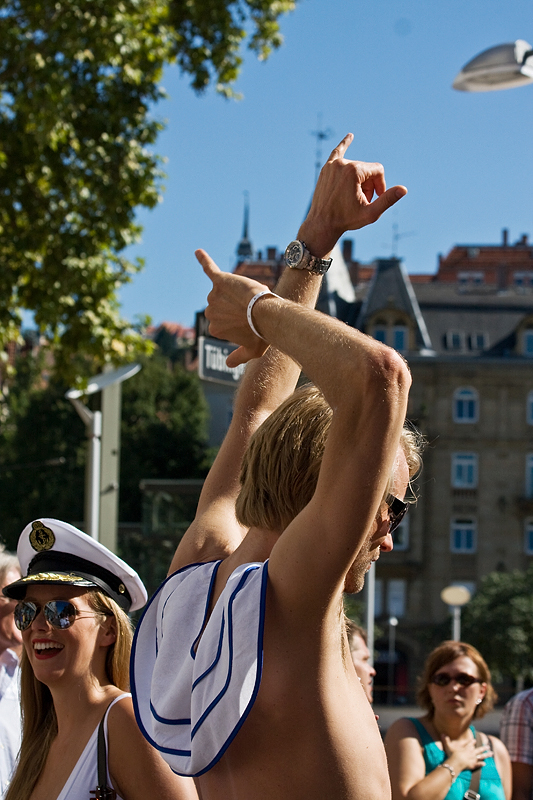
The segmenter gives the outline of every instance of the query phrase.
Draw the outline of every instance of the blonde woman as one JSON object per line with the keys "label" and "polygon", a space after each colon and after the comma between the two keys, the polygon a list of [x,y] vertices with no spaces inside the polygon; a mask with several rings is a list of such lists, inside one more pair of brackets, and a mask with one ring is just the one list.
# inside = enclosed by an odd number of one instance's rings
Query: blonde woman
{"label": "blonde woman", "polygon": [[193,800],[198,797],[192,780],[175,776],[138,731],[128,690],[132,629],[126,612],[143,607],[147,593],[137,573],[111,552],[71,525],[50,518],[31,522],[20,536],[18,551],[23,577],[3,589],[5,596],[18,600],[14,620],[22,635],[24,650],[21,667],[21,689],[23,732],[19,762],[5,800],[122,800],[145,800],[150,796],[163,800]]}

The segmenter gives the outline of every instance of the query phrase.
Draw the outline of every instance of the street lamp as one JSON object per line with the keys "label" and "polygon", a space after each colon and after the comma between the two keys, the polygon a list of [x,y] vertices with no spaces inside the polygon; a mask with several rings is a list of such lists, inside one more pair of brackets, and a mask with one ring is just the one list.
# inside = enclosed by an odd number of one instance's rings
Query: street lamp
{"label": "street lamp", "polygon": [[470,601],[471,597],[471,593],[465,586],[459,585],[451,585],[442,590],[440,594],[441,600],[451,608],[452,612],[452,640],[456,641],[460,641],[461,637],[461,607]]}
{"label": "street lamp", "polygon": [[[112,550],[116,550],[116,514],[118,490],[118,458],[121,396],[120,391],[120,384],[140,371],[141,364],[128,364],[116,370],[102,373],[90,379],[87,388],[83,390],[69,389],[64,396],[71,401],[86,427],[89,444],[89,449],[86,469],[85,514],[86,533]],[[111,513],[106,514],[109,524],[104,536],[100,536],[100,508],[102,495],[111,501]],[[102,411],[92,411],[79,399],[83,396],[93,394],[102,391]]]}
{"label": "street lamp", "polygon": [[533,50],[530,44],[524,40],[520,39],[512,43],[503,44],[487,49],[476,56],[465,65],[456,77],[453,83],[453,88],[457,90],[475,92],[490,91],[513,88],[533,82]]}
{"label": "street lamp", "polygon": [[395,646],[395,639],[396,627],[398,624],[398,619],[394,616],[390,616],[388,621],[389,625],[388,659],[388,675],[387,679],[388,687],[388,695],[387,704],[392,705],[394,701],[394,670],[396,657]]}

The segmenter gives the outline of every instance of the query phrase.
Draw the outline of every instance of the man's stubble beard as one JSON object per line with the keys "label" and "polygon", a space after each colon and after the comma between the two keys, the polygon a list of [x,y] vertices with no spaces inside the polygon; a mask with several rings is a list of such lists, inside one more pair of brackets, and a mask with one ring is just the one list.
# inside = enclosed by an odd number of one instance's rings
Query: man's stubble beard
{"label": "man's stubble beard", "polygon": [[370,554],[371,533],[363,544],[361,549],[356,559],[350,568],[346,576],[345,583],[345,592],[353,594],[361,592],[364,586],[365,577],[368,571],[369,566],[374,559]]}

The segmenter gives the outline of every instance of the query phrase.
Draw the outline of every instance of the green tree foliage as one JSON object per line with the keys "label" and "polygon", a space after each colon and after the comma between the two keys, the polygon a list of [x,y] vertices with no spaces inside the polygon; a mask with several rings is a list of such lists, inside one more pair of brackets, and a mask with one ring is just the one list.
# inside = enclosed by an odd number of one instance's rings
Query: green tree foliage
{"label": "green tree foliage", "polygon": [[[3,423],[0,429],[0,539],[13,548],[24,525],[33,518],[45,515],[80,524],[84,515],[84,482],[86,451],[85,429],[71,403],[64,397],[65,385],[53,381],[47,386],[35,386],[36,377],[41,374],[42,362],[26,357],[20,359],[13,387],[0,407]],[[183,478],[200,477],[205,474],[206,460],[205,428],[206,410],[197,375],[188,372],[179,364],[173,365],[157,353],[143,360],[143,370],[123,385],[123,414],[121,460],[120,520],[141,521],[140,480],[144,478]],[[87,399],[88,405],[97,402],[99,395]]]}
{"label": "green tree foliage", "polygon": [[478,648],[495,674],[496,681],[506,677],[511,677],[515,680],[523,678],[533,678],[533,564],[525,573],[517,570],[510,572],[494,572],[484,577],[473,599],[464,608],[462,620],[462,638]]}
{"label": "green tree foliage", "polygon": [[161,126],[148,112],[162,94],[159,84],[164,64],[176,59],[182,70],[191,75],[193,88],[202,90],[213,80],[219,90],[229,95],[241,62],[239,50],[249,28],[251,47],[262,57],[280,43],[278,16],[294,7],[294,0],[0,0],[0,337],[0,349],[18,337],[22,310],[33,311],[38,327],[54,347],[57,373],[69,384],[80,371],[79,359],[90,359],[93,371],[109,360],[130,360],[134,352],[148,351],[150,344],[120,316],[116,292],[143,265],[131,263],[119,253],[138,238],[140,230],[133,217],[137,206],[152,207],[158,202],[162,175],[159,160],[151,150]]}
{"label": "green tree foliage", "polygon": [[209,455],[206,444],[207,409],[197,375],[186,371],[179,363],[173,364],[156,352],[154,357],[142,359],[143,369],[135,376],[123,384],[120,519],[124,521],[141,520],[141,498],[138,483],[144,478],[203,478],[207,472]]}

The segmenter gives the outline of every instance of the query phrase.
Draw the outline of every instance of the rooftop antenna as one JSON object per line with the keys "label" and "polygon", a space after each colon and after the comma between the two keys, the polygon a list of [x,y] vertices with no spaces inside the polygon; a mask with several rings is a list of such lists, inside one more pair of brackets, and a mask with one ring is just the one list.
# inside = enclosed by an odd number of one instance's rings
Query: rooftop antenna
{"label": "rooftop antenna", "polygon": [[318,112],[317,119],[317,130],[310,133],[315,137],[317,141],[315,159],[315,186],[317,182],[322,164],[322,143],[327,140],[333,135],[333,131],[330,128],[322,129],[322,114]]}
{"label": "rooftop antenna", "polygon": [[[392,250],[391,255],[393,258],[397,258],[398,248],[398,243],[400,239],[410,236],[417,235],[417,232],[412,231],[400,233],[398,223],[393,223],[392,228]],[[382,246],[388,246],[387,244]]]}

